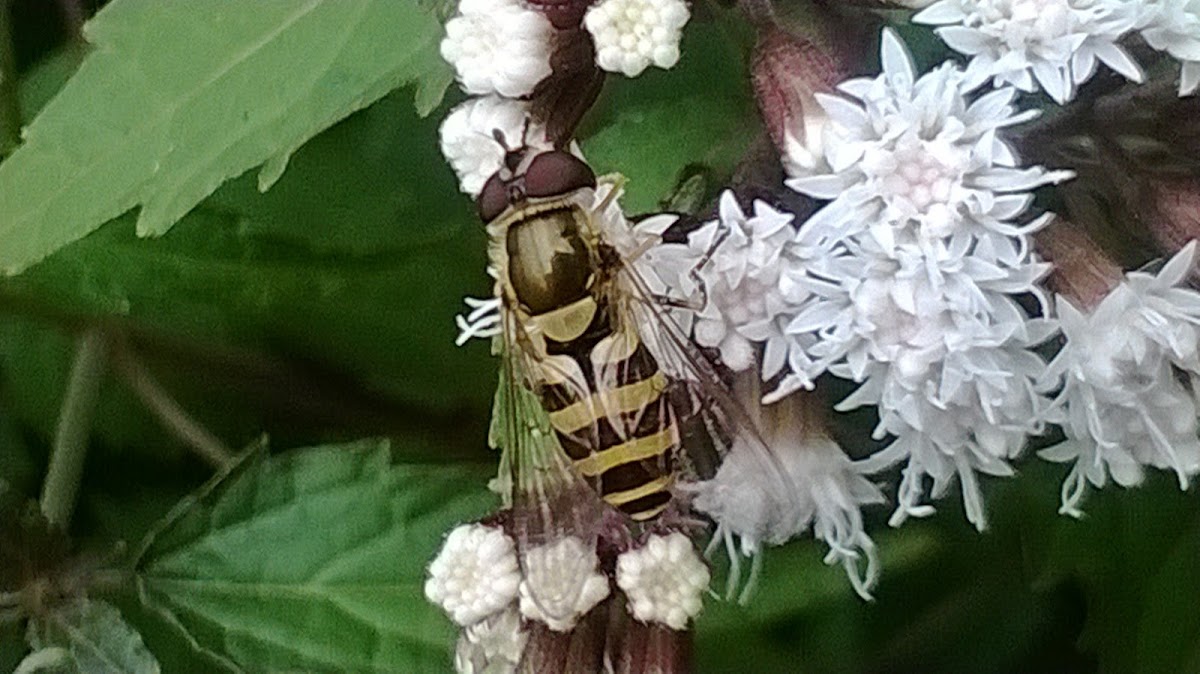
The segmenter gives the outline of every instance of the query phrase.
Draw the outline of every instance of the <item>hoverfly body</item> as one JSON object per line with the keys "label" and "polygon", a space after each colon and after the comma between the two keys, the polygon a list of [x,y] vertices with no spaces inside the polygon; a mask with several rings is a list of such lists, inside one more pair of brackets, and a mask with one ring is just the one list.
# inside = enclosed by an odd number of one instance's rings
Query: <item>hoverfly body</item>
{"label": "hoverfly body", "polygon": [[[616,559],[646,533],[699,532],[709,524],[690,511],[682,483],[711,479],[728,451],[751,451],[779,482],[762,488],[785,491],[787,479],[761,440],[752,422],[725,387],[716,370],[667,313],[667,306],[634,265],[647,243],[638,240],[616,203],[622,180],[597,176],[584,161],[565,150],[509,149],[498,131],[495,139],[507,150],[502,168],[486,182],[476,201],[487,228],[489,265],[498,313],[487,325],[503,362],[492,425],[492,444],[503,451],[497,487],[505,501],[504,526],[516,541],[524,578],[541,616],[552,616],[531,639],[521,672],[563,668],[554,652],[595,652],[606,664],[624,656],[620,644],[655,642],[654,651],[685,654],[688,635],[656,624],[631,624],[622,596],[615,592],[571,628],[553,627],[553,617],[578,613],[579,589],[558,589],[554,568],[572,568],[573,559],[537,556],[546,550],[579,550],[555,544],[573,538],[595,554],[597,572],[614,579]],[[577,671],[601,671],[584,663]],[[658,224],[673,222],[677,216],[667,215]]]}
{"label": "hoverfly body", "polygon": [[[597,177],[584,161],[565,150],[509,149],[498,131],[495,138],[507,150],[503,167],[487,181],[476,201],[487,230],[489,266],[499,304],[498,347],[503,359],[501,389],[493,428],[501,437],[492,438],[503,451],[502,470],[510,476],[517,539],[547,540],[564,531],[583,537],[602,535],[605,522],[618,523],[618,529],[639,531],[654,527],[666,512],[687,513],[678,503],[677,481],[710,479],[735,437],[759,438],[751,420],[728,392],[715,369],[672,319],[628,257],[637,245],[615,203],[621,180]],[[763,488],[787,489],[768,449],[760,441],[739,443],[756,452],[781,483]],[[529,421],[548,418],[548,424]]]}

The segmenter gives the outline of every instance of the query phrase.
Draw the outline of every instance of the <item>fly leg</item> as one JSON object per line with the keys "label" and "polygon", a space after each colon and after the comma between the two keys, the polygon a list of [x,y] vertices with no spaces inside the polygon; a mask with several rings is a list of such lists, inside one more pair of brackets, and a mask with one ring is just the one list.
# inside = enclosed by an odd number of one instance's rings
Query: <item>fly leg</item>
{"label": "fly leg", "polygon": [[699,272],[709,263],[719,248],[730,236],[730,227],[718,221],[718,228],[713,240],[704,253],[688,272],[688,278],[695,284],[698,297],[679,298],[661,294],[655,294],[654,299],[664,306],[695,311],[702,311],[708,304],[708,294],[707,285]]}

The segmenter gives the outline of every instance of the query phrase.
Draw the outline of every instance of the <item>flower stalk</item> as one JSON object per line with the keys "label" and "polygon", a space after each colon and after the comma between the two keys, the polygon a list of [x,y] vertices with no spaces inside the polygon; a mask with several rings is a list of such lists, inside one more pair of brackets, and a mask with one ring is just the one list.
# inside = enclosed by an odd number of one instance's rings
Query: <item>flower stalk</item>
{"label": "flower stalk", "polygon": [[52,447],[49,465],[40,502],[42,512],[52,526],[67,528],[76,501],[87,451],[88,437],[101,383],[106,367],[108,351],[107,336],[98,328],[92,327],[84,331],[77,339],[75,360],[71,368]]}

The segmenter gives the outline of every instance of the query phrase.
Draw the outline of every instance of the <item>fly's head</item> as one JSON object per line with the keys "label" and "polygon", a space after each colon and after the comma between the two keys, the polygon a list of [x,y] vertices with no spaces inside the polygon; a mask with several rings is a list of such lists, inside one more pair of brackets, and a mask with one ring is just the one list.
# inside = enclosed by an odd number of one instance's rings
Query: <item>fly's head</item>
{"label": "fly's head", "polygon": [[488,179],[476,200],[480,217],[486,223],[491,222],[510,206],[517,205],[529,199],[546,199],[565,196],[579,189],[596,187],[596,177],[591,169],[583,160],[562,149],[536,150],[524,144],[512,149],[508,146],[502,133],[497,130],[494,137],[506,151],[502,167]]}

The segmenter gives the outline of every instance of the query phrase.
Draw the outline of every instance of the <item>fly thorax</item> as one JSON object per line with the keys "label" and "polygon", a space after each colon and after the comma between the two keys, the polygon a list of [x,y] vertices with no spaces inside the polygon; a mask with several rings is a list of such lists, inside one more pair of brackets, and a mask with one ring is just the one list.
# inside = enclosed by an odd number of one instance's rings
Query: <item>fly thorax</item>
{"label": "fly thorax", "polygon": [[509,280],[518,302],[533,315],[539,315],[574,304],[589,296],[593,280],[592,266],[588,249],[580,233],[580,220],[587,215],[576,206],[565,206],[537,213],[513,223],[507,228],[506,241]]}

